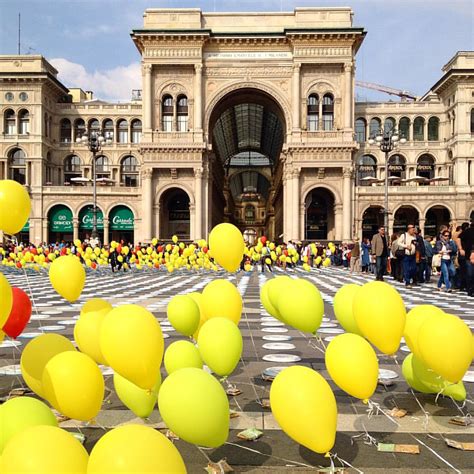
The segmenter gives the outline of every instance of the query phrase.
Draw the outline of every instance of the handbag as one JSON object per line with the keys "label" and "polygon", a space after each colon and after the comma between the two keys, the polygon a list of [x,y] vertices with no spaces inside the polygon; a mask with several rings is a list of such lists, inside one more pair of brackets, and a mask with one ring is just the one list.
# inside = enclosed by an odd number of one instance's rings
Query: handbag
{"label": "handbag", "polygon": [[432,267],[440,267],[441,265],[441,254],[436,254],[433,256],[432,263]]}

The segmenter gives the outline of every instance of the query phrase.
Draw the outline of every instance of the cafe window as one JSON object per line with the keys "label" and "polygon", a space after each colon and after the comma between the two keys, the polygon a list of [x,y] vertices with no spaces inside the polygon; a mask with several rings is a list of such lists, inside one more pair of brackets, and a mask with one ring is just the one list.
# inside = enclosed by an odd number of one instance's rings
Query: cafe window
{"label": "cafe window", "polygon": [[435,176],[435,161],[432,155],[427,154],[423,154],[418,158],[417,165],[417,176],[423,177],[429,179],[433,179]]}
{"label": "cafe window", "polygon": [[323,96],[322,110],[323,126],[323,130],[328,131],[333,130],[334,124],[334,98],[332,94],[328,93]]}
{"label": "cafe window", "polygon": [[369,178],[376,178],[377,164],[376,158],[371,155],[364,155],[359,158],[358,163],[357,169],[358,177],[358,184],[363,186],[373,184]]}
{"label": "cafe window", "polygon": [[140,143],[141,139],[142,128],[142,124],[141,120],[137,119],[136,119],[132,121],[131,126],[131,142],[134,143]]}
{"label": "cafe window", "polygon": [[370,138],[374,138],[377,135],[381,128],[381,121],[379,118],[375,117],[370,120],[370,132],[369,136]]}
{"label": "cafe window", "polygon": [[[406,169],[406,159],[402,155],[397,154],[390,156],[388,164],[389,178],[396,178],[405,179]],[[393,179],[392,184],[401,184]]]}
{"label": "cafe window", "polygon": [[18,115],[19,119],[19,134],[24,135],[25,135],[29,134],[30,120],[30,116],[28,110],[24,109],[20,111]]}
{"label": "cafe window", "polygon": [[245,221],[248,222],[254,222],[255,220],[255,207],[252,205],[247,205],[245,208]]}
{"label": "cafe window", "polygon": [[71,132],[72,132],[70,119],[65,118],[60,121],[60,142],[63,143],[70,143],[71,141]]}
{"label": "cafe window", "polygon": [[110,119],[106,119],[103,123],[103,130],[104,138],[113,142],[114,140],[114,128],[113,121]]}
{"label": "cafe window", "polygon": [[15,134],[16,128],[16,120],[15,113],[12,109],[7,109],[4,113],[4,133],[7,135],[11,135]]}

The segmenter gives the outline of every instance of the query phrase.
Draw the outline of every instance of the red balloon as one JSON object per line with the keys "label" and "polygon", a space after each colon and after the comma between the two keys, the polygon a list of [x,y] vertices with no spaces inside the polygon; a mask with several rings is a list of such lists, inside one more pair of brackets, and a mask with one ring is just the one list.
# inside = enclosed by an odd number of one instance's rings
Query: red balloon
{"label": "red balloon", "polygon": [[289,251],[285,250],[283,252],[285,256],[288,256],[288,252]]}
{"label": "red balloon", "polygon": [[20,269],[22,268],[22,266],[21,262],[17,262],[16,265],[17,268]]}
{"label": "red balloon", "polygon": [[159,245],[161,246],[158,246],[157,251],[158,249],[158,253],[162,253],[164,249],[163,250],[163,246]]}
{"label": "red balloon", "polygon": [[262,236],[261,239],[260,238],[262,244],[265,245],[266,241],[267,241],[267,237],[266,236]]}
{"label": "red balloon", "polygon": [[32,313],[32,304],[27,294],[19,288],[13,287],[12,290],[13,302],[12,309],[8,318],[2,329],[9,337],[16,338],[21,334],[29,321]]}
{"label": "red balloon", "polygon": [[119,255],[122,251],[122,246],[120,243],[117,247],[117,253],[119,253]]}
{"label": "red balloon", "polygon": [[208,247],[204,246],[202,249],[204,253],[207,253],[208,251]]}

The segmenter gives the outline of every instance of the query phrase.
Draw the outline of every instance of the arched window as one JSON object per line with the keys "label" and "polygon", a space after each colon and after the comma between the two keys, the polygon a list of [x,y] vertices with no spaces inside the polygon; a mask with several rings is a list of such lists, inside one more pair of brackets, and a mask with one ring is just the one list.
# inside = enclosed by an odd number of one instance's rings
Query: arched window
{"label": "arched window", "polygon": [[75,142],[78,138],[81,138],[84,134],[86,129],[84,120],[82,119],[76,119],[74,123],[74,136],[73,138]]}
{"label": "arched window", "polygon": [[184,95],[180,95],[177,100],[177,117],[178,131],[183,132],[188,132],[188,98]]}
{"label": "arched window", "polygon": [[428,140],[431,141],[439,141],[439,118],[437,117],[431,117],[428,122]]}
{"label": "arched window", "polygon": [[379,118],[375,117],[371,119],[370,124],[370,133],[369,137],[373,138],[374,137],[375,137],[381,128],[381,121]]}
{"label": "arched window", "polygon": [[29,128],[30,122],[29,111],[25,109],[21,110],[18,115],[19,119],[19,134],[24,135],[25,135],[29,134]]}
{"label": "arched window", "polygon": [[[416,171],[417,176],[424,177],[428,179],[433,179],[435,176],[435,161],[432,155],[427,154],[423,154],[418,158],[417,163],[417,173]],[[423,182],[419,184],[424,184]],[[425,183],[428,184],[430,183]]]}
{"label": "arched window", "polygon": [[367,124],[365,119],[363,118],[357,118],[355,122],[355,127],[356,141],[360,143],[364,143],[367,139],[366,134]]}
{"label": "arched window", "polygon": [[[405,179],[406,167],[406,159],[402,155],[396,154],[389,158],[388,166],[389,178],[394,178]],[[396,185],[401,183],[396,180],[392,180],[392,184]]]}
{"label": "arched window", "polygon": [[15,113],[12,109],[7,109],[4,113],[4,133],[7,135],[14,135],[16,132],[16,122]]}
{"label": "arched window", "polygon": [[26,184],[26,167],[25,154],[21,148],[16,148],[11,150],[8,156],[9,160],[10,179],[16,181],[22,185]]}
{"label": "arched window", "polygon": [[120,119],[117,124],[117,128],[118,136],[117,134],[118,139],[118,143],[128,143],[128,124],[127,120],[124,119]]}
{"label": "arched window", "polygon": [[385,119],[384,126],[384,133],[387,133],[391,131],[395,128],[395,119],[391,117],[389,117]]}
{"label": "arched window", "polygon": [[248,204],[245,208],[245,221],[248,223],[250,223],[255,221],[255,207],[252,205]]}
{"label": "arched window", "polygon": [[307,131],[317,131],[319,128],[319,96],[316,94],[310,94],[307,100]]}
{"label": "arched window", "polygon": [[72,138],[71,135],[71,123],[69,119],[65,118],[60,121],[60,142],[63,143],[70,143]]}
{"label": "arched window", "polygon": [[333,130],[334,124],[334,99],[332,95],[328,93],[323,96],[322,110],[323,126],[323,130],[328,131]]}
{"label": "arched window", "polygon": [[121,183],[125,186],[136,187],[138,186],[139,164],[137,159],[134,156],[130,155],[123,158],[121,162]]}
{"label": "arched window", "polygon": [[44,182],[45,185],[49,186],[53,184],[54,176],[54,169],[52,163],[51,153],[52,152],[48,151],[46,157],[45,169]]}
{"label": "arched window", "polygon": [[99,179],[106,179],[110,178],[110,171],[109,160],[106,156],[102,155],[101,155],[96,158],[96,177]]}
{"label": "arched window", "polygon": [[109,140],[114,141],[114,125],[112,120],[110,119],[105,119],[103,122],[103,130],[104,138]]}
{"label": "arched window", "polygon": [[406,138],[407,142],[410,138],[410,119],[407,117],[402,117],[399,121],[399,131],[400,137]]}
{"label": "arched window", "polygon": [[76,155],[69,155],[64,161],[64,178],[65,184],[71,184],[71,178],[78,178],[82,177],[81,164],[81,159]]}
{"label": "arched window", "polygon": [[359,158],[357,165],[358,181],[359,185],[372,185],[370,178],[376,178],[377,163],[376,158],[371,155],[364,155]]}
{"label": "arched window", "polygon": [[425,121],[423,117],[416,117],[414,121],[414,125],[413,138],[416,141],[424,141],[425,137],[424,136],[424,127]]}
{"label": "arched window", "polygon": [[136,119],[132,121],[131,126],[132,133],[131,140],[132,143],[140,143],[141,139],[142,128],[142,124],[141,120],[137,119]]}
{"label": "arched window", "polygon": [[44,135],[45,137],[49,137],[49,122],[47,113],[45,113],[44,116]]}
{"label": "arched window", "polygon": [[88,128],[90,132],[94,132],[99,133],[100,131],[100,124],[98,120],[96,119],[91,119],[88,124]]}
{"label": "arched window", "polygon": [[165,95],[162,100],[162,130],[166,132],[171,132],[173,127],[172,128],[173,116],[173,98],[169,95]]}
{"label": "arched window", "polygon": [[471,108],[470,119],[470,128],[471,134],[474,134],[474,107],[472,110]]}

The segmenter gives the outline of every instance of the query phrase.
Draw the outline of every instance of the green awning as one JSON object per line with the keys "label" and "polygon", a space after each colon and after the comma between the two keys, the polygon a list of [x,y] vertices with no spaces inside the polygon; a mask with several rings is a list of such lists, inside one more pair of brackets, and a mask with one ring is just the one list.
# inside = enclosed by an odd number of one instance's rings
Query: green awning
{"label": "green awning", "polygon": [[[79,228],[82,230],[93,230],[93,205],[83,207],[79,214]],[[97,229],[102,230],[104,229],[103,212],[97,207]]]}
{"label": "green awning", "polygon": [[62,232],[64,233],[69,232],[73,233],[73,220],[72,211],[67,207],[63,205],[58,205],[51,210],[49,214],[50,231],[57,232]]}
{"label": "green awning", "polygon": [[30,228],[30,223],[28,219],[24,226],[20,231],[21,232],[29,232]]}
{"label": "green awning", "polygon": [[124,206],[117,206],[112,209],[109,215],[110,230],[134,230],[134,218],[133,213],[128,207]]}

